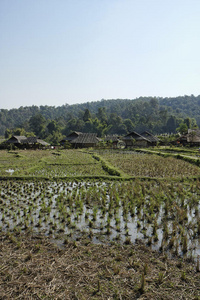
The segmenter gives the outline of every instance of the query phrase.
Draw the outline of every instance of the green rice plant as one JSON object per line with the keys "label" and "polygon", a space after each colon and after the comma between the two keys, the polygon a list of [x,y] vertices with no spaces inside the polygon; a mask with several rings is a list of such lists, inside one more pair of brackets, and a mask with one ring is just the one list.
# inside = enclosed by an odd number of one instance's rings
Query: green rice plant
{"label": "green rice plant", "polygon": [[41,227],[42,223],[42,219],[41,218],[37,221],[39,222],[34,226]]}
{"label": "green rice plant", "polygon": [[176,237],[173,235],[169,241],[168,247],[171,249],[173,248],[176,240]]}
{"label": "green rice plant", "polygon": [[105,226],[110,227],[110,226],[111,221],[108,215],[107,220],[107,225]]}
{"label": "green rice plant", "polygon": [[147,275],[148,266],[147,263],[145,263],[143,272],[145,276],[146,275]]}
{"label": "green rice plant", "polygon": [[92,230],[90,228],[89,234],[90,235],[88,235],[90,239],[92,239],[94,235]]}
{"label": "green rice plant", "polygon": [[86,221],[89,217],[89,213],[87,211],[85,214],[85,219]]}
{"label": "green rice plant", "polygon": [[24,224],[24,229],[26,229],[30,226],[29,225],[28,221],[25,221]]}
{"label": "green rice plant", "polygon": [[129,231],[130,230],[126,229],[125,236],[129,236]]}
{"label": "green rice plant", "polygon": [[105,231],[106,235],[110,235],[111,234],[111,230],[110,227],[106,227],[106,233]]}
{"label": "green rice plant", "polygon": [[146,280],[145,279],[145,275],[143,272],[141,276],[141,281],[139,290],[142,295],[145,291],[145,286]]}
{"label": "green rice plant", "polygon": [[130,237],[126,237],[124,243],[126,245],[132,244],[131,243],[131,238]]}
{"label": "green rice plant", "polygon": [[164,274],[161,272],[159,272],[157,281],[159,285],[160,284],[163,283],[164,278]]}
{"label": "green rice plant", "polygon": [[96,221],[97,217],[97,215],[98,209],[96,205],[93,209],[93,214],[92,215],[93,221]]}
{"label": "green rice plant", "polygon": [[115,240],[119,241],[121,238],[120,234],[117,234],[115,238]]}
{"label": "green rice plant", "polygon": [[120,220],[119,216],[118,218],[117,216],[115,219],[115,224],[118,225],[121,223]]}
{"label": "green rice plant", "polygon": [[93,228],[93,221],[91,220],[89,220],[89,227],[92,228]]}
{"label": "green rice plant", "polygon": [[151,246],[152,244],[152,237],[149,237],[147,243],[148,246]]}
{"label": "green rice plant", "polygon": [[119,232],[121,232],[121,228],[120,225],[117,225],[116,227],[116,231]]}
{"label": "green rice plant", "polygon": [[164,222],[163,227],[163,238],[166,242],[167,239],[168,241],[169,233],[167,222]]}
{"label": "green rice plant", "polygon": [[153,233],[151,234],[155,235],[157,233],[158,225],[156,220],[155,219],[153,226]]}
{"label": "green rice plant", "polygon": [[124,227],[127,231],[128,227],[127,221],[124,226]]}
{"label": "green rice plant", "polygon": [[200,258],[198,254],[196,268],[196,272],[200,272]]}
{"label": "green rice plant", "polygon": [[186,234],[184,237],[183,235],[182,247],[183,253],[186,253],[188,250],[188,240]]}
{"label": "green rice plant", "polygon": [[154,242],[156,242],[160,239],[158,239],[158,235],[157,232],[155,233],[153,238]]}
{"label": "green rice plant", "polygon": [[184,270],[181,274],[181,280],[186,281],[186,272]]}
{"label": "green rice plant", "polygon": [[100,226],[99,228],[101,232],[102,231],[104,230],[104,225],[101,221]]}
{"label": "green rice plant", "polygon": [[198,218],[197,223],[197,234],[199,237],[200,233],[200,218]]}
{"label": "green rice plant", "polygon": [[179,243],[176,239],[174,250],[175,255],[178,255],[179,253]]}
{"label": "green rice plant", "polygon": [[74,222],[72,222],[70,226],[71,226],[72,229],[75,229],[76,227],[76,223]]}

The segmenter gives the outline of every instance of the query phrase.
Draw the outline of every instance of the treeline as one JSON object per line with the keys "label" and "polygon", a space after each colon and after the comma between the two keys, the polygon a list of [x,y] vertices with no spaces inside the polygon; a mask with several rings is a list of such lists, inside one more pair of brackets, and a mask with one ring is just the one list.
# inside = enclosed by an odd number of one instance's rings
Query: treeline
{"label": "treeline", "polygon": [[196,97],[192,95],[183,97],[169,98],[143,97],[132,100],[127,99],[105,100],[80,104],[70,105],[66,104],[58,107],[46,106],[39,106],[21,107],[18,109],[13,109],[9,110],[3,109],[0,110],[0,135],[8,138],[11,134],[22,135],[36,135],[52,143],[56,143],[61,139],[72,131],[91,132],[96,132],[100,137],[109,134],[116,134],[123,135],[134,130],[138,132],[147,130],[155,134],[170,133],[174,133],[178,130],[183,132],[190,128],[194,128],[200,125],[200,96]]}

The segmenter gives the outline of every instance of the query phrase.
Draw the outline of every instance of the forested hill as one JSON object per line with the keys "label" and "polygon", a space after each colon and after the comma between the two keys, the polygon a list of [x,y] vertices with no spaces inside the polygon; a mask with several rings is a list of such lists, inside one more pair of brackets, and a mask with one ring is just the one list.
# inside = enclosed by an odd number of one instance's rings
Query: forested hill
{"label": "forested hill", "polygon": [[4,109],[0,109],[0,135],[8,135],[12,133],[19,134],[30,132],[45,138],[56,134],[60,137],[67,134],[74,130],[85,132],[97,132],[99,136],[107,134],[124,134],[133,130],[138,131],[147,130],[153,133],[174,133],[179,126],[184,124],[189,127],[198,125],[200,127],[200,95],[196,97],[192,95],[190,96],[183,96],[172,98],[150,97],[141,97],[133,100],[125,99],[120,99],[104,100],[80,104],[70,105],[66,104],[58,107],[52,106],[39,106],[21,107],[17,109],[12,109],[8,110]]}

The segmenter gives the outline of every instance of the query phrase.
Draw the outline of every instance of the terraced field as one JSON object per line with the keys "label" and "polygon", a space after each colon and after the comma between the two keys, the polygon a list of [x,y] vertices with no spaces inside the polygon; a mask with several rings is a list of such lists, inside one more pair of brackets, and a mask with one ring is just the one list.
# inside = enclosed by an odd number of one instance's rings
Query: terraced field
{"label": "terraced field", "polygon": [[[182,299],[200,299],[199,280],[200,269],[199,265],[200,245],[200,194],[199,167],[183,160],[172,157],[161,157],[157,155],[131,152],[116,151],[86,152],[78,150],[42,151],[1,151],[0,162],[0,211],[1,245],[9,248],[9,241],[15,245],[17,251],[23,252],[23,245],[17,240],[29,239],[33,236],[40,237],[43,241],[47,238],[55,244],[64,252],[67,244],[74,249],[84,246],[84,250],[80,255],[84,260],[93,247],[114,247],[116,254],[118,265],[113,267],[111,279],[112,299],[135,299],[142,294],[145,299],[172,299],[173,291],[177,291],[177,286],[181,286],[180,280],[188,289],[182,291]],[[45,292],[42,287],[35,293],[26,291],[26,299],[35,299],[39,297],[61,297],[65,294],[66,299],[75,299],[73,293],[76,289],[76,299],[95,299],[108,297],[109,285],[104,283],[101,274],[97,272],[96,287],[89,280],[87,292],[81,285],[81,293],[72,285],[69,291]],[[164,255],[166,260],[175,259],[176,263],[184,267],[178,274],[180,278],[174,287],[169,287],[167,271],[162,269],[157,273],[155,281],[148,279],[149,283],[145,283],[145,277],[147,273],[148,261],[154,251],[159,255]],[[134,262],[131,263],[137,280],[132,292],[126,285],[122,284],[123,276],[119,275],[119,281],[115,278],[120,272],[120,267],[124,262],[122,249],[134,252],[135,247],[139,244],[146,249],[145,264],[141,261],[138,267],[141,277],[140,281]],[[16,290],[9,289],[3,278],[6,278],[15,285],[18,277],[13,277],[2,271],[0,285],[8,290],[3,299],[12,299],[12,293],[17,297]],[[191,281],[191,274],[195,278],[192,295],[193,298],[188,298]],[[157,298],[156,293],[166,281],[172,294],[168,293],[164,286]],[[173,265],[170,276],[177,273],[177,269]],[[22,299],[23,286],[18,295]],[[106,264],[105,258],[101,249],[102,260]],[[111,274],[111,264],[107,272]],[[186,267],[186,259],[190,267]],[[19,268],[15,276],[21,272]],[[47,251],[47,247],[42,250]]]}

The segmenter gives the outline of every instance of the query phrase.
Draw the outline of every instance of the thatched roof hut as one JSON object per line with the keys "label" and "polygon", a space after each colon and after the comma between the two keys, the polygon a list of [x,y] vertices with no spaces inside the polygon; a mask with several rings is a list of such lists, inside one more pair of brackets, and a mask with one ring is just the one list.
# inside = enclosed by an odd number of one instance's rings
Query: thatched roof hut
{"label": "thatched roof hut", "polygon": [[152,145],[156,145],[160,140],[155,136],[147,131],[145,131],[139,134],[144,137],[150,141]]}
{"label": "thatched roof hut", "polygon": [[81,133],[82,135],[82,132],[74,131],[73,132],[66,136],[66,138],[65,138],[60,141],[60,144],[63,145],[67,142],[70,142],[77,138]]}
{"label": "thatched roof hut", "polygon": [[13,135],[13,136],[5,142],[8,144],[13,144],[18,147],[21,148],[33,148],[31,147],[38,148],[39,146],[39,145],[43,146],[47,146],[51,145],[41,139],[36,137],[31,137],[19,136]]}
{"label": "thatched roof hut", "polygon": [[25,136],[21,136],[13,135],[11,138],[6,141],[6,143],[14,144],[16,145],[28,143],[27,138]]}
{"label": "thatched roof hut", "polygon": [[125,143],[127,148],[128,147],[135,147],[133,146],[145,147],[151,145],[151,141],[147,138],[144,137],[138,133],[134,131],[130,133],[123,137],[122,139]]}
{"label": "thatched roof hut", "polygon": [[95,147],[98,143],[100,141],[97,137],[97,134],[95,133],[81,133],[77,138],[71,141],[71,144],[76,148],[91,147]]}

